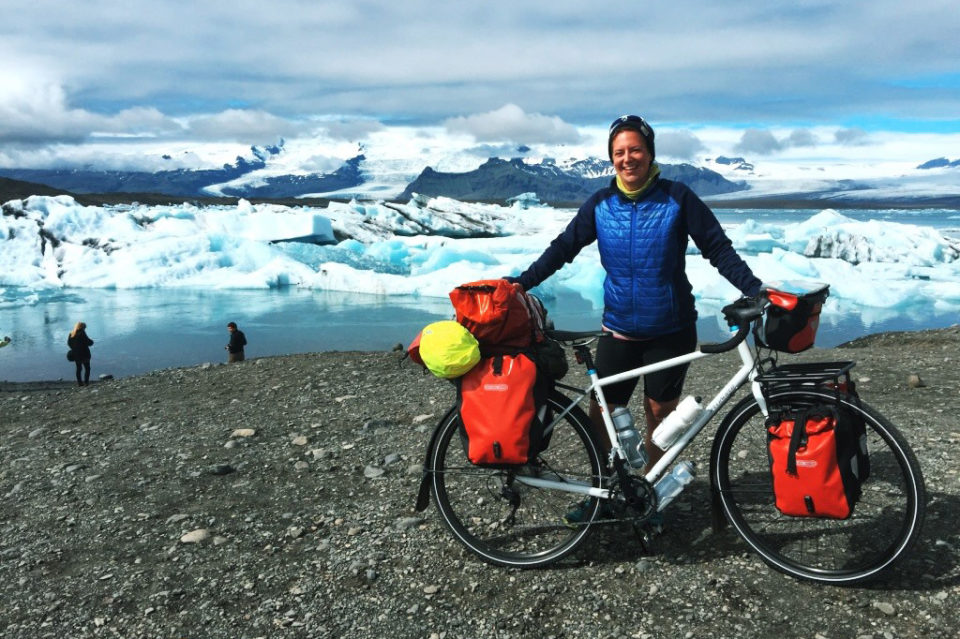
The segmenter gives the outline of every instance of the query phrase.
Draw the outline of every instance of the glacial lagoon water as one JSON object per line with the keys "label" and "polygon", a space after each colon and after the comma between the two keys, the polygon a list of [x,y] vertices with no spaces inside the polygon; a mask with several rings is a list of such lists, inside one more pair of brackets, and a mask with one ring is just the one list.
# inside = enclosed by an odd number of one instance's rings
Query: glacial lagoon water
{"label": "glacial lagoon water", "polygon": [[[235,320],[248,337],[247,358],[294,353],[355,350],[382,351],[407,342],[428,322],[451,318],[452,310],[446,299],[365,295],[292,289],[269,290],[95,289],[67,289],[38,296],[31,305],[0,300],[0,335],[9,335],[13,342],[0,350],[0,380],[13,381],[72,379],[74,365],[65,359],[67,334],[77,320],[86,322],[93,345],[93,378],[105,374],[123,377],[158,369],[225,361],[226,323]],[[869,333],[949,326],[957,321],[956,314],[913,309],[907,314],[883,311],[828,313],[822,317],[817,345],[832,346]],[[563,298],[547,300],[548,309],[558,328],[592,330],[599,326],[600,310],[573,293]],[[725,339],[725,329],[717,319],[716,309],[701,308],[700,336],[705,342]],[[9,299],[16,292],[5,289]]]}

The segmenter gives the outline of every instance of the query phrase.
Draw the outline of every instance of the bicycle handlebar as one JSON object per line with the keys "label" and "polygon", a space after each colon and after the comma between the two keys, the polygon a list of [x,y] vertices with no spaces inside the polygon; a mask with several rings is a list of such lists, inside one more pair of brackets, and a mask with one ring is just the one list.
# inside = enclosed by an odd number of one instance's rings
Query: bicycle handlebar
{"label": "bicycle handlebar", "polygon": [[550,338],[560,342],[572,343],[584,340],[589,340],[598,338],[608,334],[606,331],[573,331],[549,329],[544,331],[545,335]]}
{"label": "bicycle handlebar", "polygon": [[722,312],[729,326],[738,328],[736,334],[726,341],[717,343],[706,343],[700,345],[700,352],[707,354],[716,354],[731,350],[739,345],[746,337],[753,322],[763,315],[765,309],[770,303],[766,296],[762,295],[754,297],[743,297],[724,307]]}
{"label": "bicycle handlebar", "polygon": [[[728,340],[717,343],[705,343],[700,345],[700,352],[707,354],[717,354],[736,348],[747,336],[753,321],[759,318],[770,303],[766,296],[762,294],[755,297],[743,297],[724,307],[722,312],[729,326],[738,328],[736,334]],[[571,343],[590,341],[611,334],[606,331],[579,331],[551,330],[544,331],[548,337],[560,342]]]}
{"label": "bicycle handlebar", "polygon": [[747,322],[739,325],[737,333],[732,337],[724,342],[714,343],[704,343],[700,345],[699,349],[702,353],[709,354],[716,354],[731,350],[739,345],[746,337],[749,331],[751,323]]}

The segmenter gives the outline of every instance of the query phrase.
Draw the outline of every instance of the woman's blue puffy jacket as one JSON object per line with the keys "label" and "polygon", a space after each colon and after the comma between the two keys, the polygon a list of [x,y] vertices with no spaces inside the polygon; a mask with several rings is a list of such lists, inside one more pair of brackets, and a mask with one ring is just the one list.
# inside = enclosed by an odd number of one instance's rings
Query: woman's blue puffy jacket
{"label": "woman's blue puffy jacket", "polygon": [[590,197],[580,208],[576,216],[535,262],[517,279],[526,290],[533,288],[574,258],[584,247],[597,240],[602,265],[605,269],[603,326],[628,337],[647,338],[671,333],[696,322],[697,315],[691,285],[685,273],[687,239],[691,237],[701,253],[725,278],[746,295],[757,295],[761,282],[735,251],[713,213],[685,184],[660,178],[635,202],[621,195],[613,182]]}

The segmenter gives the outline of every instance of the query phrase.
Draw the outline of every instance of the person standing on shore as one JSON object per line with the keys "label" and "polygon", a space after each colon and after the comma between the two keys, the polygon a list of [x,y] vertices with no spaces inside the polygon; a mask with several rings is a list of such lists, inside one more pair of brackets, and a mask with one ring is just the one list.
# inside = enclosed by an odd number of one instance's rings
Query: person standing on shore
{"label": "person standing on shore", "polygon": [[7,346],[11,341],[11,338],[8,336],[4,336],[4,337],[0,342],[0,348]]}
{"label": "person standing on shore", "polygon": [[238,329],[236,322],[228,322],[227,329],[230,334],[230,339],[225,348],[228,352],[228,363],[242,362],[245,358],[244,353],[244,348],[247,343],[244,333]]}
{"label": "person standing on shore", "polygon": [[67,342],[71,352],[76,369],[77,386],[84,386],[89,385],[91,353],[90,348],[94,343],[87,335],[85,331],[86,327],[85,323],[81,321],[76,324],[73,330],[69,335]]}
{"label": "person standing on shore", "polygon": [[[697,345],[695,301],[685,267],[689,238],[721,275],[745,295],[756,295],[762,284],[735,250],[712,211],[684,184],[662,178],[655,159],[654,130],[642,117],[627,114],[613,121],[608,131],[608,153],[616,175],[609,185],[595,193],[583,204],[572,221],[535,262],[518,277],[506,278],[520,283],[526,291],[538,285],[570,261],[586,246],[596,241],[605,273],[602,329],[610,336],[598,341],[595,366],[600,377],[608,377],[627,370],[691,352]],[[643,407],[646,420],[646,446],[652,467],[663,454],[651,441],[652,432],[677,405],[684,385],[687,365],[644,375]],[[638,381],[634,379],[607,386],[604,391],[609,410],[627,405]],[[601,442],[607,439],[598,403],[591,402],[591,418]],[[583,512],[572,512],[568,518],[578,522]]]}

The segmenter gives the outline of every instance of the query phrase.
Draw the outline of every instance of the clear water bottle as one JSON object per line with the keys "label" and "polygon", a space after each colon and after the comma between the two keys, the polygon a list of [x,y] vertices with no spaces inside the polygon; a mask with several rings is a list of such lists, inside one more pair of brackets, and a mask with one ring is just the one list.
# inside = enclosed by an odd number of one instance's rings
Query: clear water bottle
{"label": "clear water bottle", "polygon": [[666,417],[654,431],[652,437],[653,443],[663,450],[668,450],[676,440],[700,415],[703,411],[699,399],[692,396],[688,396],[678,404],[677,408]]}
{"label": "clear water bottle", "polygon": [[644,443],[635,427],[632,415],[627,407],[619,406],[612,411],[611,415],[620,445],[623,449],[630,466],[637,468],[643,467],[647,464],[648,458]]}
{"label": "clear water bottle", "polygon": [[694,465],[688,461],[683,461],[676,465],[669,474],[663,477],[656,483],[654,487],[658,497],[658,511],[663,510],[675,497],[681,493],[685,486],[693,480],[694,476]]}

